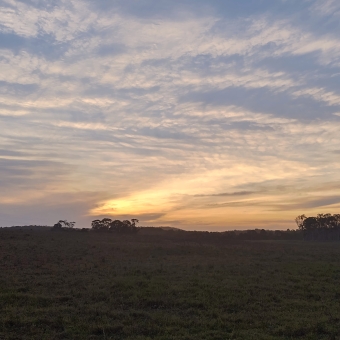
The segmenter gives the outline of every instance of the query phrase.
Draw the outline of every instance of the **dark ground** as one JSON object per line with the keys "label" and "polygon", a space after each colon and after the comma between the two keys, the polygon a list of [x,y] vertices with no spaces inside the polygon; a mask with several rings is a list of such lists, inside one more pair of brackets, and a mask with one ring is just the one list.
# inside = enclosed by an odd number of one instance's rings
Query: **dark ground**
{"label": "dark ground", "polygon": [[236,339],[340,339],[340,243],[311,243],[300,241],[233,241],[227,242],[185,240],[175,234],[122,236],[87,232],[21,231],[0,229],[0,339],[170,339],[213,339],[217,340]]}

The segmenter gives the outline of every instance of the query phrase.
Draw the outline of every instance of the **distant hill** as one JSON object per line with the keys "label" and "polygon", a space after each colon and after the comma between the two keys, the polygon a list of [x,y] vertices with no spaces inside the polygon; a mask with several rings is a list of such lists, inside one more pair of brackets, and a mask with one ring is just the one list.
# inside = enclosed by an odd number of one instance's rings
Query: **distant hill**
{"label": "distant hill", "polygon": [[166,226],[165,227],[161,226],[159,227],[155,227],[158,228],[169,231],[171,230],[176,231],[183,231],[183,230],[178,228]]}
{"label": "distant hill", "polygon": [[165,226],[164,227],[162,226],[158,227],[146,226],[144,227],[142,226],[139,232],[139,234],[149,235],[160,234],[167,232],[175,231],[178,232],[183,232],[185,231],[177,228]]}
{"label": "distant hill", "polygon": [[51,226],[32,225],[27,225],[23,226],[16,226],[8,227],[11,229],[26,230],[39,231],[48,230],[52,228]]}

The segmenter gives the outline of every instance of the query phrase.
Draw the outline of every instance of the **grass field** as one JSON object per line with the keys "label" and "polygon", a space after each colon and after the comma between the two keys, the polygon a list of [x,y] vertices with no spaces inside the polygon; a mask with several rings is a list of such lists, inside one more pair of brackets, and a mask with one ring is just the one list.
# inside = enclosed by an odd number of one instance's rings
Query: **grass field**
{"label": "grass field", "polygon": [[261,241],[229,243],[199,242],[163,235],[149,236],[145,235],[119,236],[109,234],[87,233],[13,231],[0,229],[0,339],[199,339],[213,339],[217,340],[238,339],[340,339],[340,243],[310,243],[299,241]]}

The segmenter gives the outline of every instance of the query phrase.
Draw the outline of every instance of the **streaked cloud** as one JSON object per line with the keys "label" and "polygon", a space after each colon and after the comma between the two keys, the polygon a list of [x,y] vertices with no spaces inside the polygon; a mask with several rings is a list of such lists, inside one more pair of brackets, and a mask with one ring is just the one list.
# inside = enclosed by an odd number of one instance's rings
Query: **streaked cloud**
{"label": "streaked cloud", "polygon": [[3,225],[25,223],[53,223],[60,218],[76,220],[84,227],[94,218],[109,215],[119,218],[139,217],[145,225],[170,225],[192,229],[218,230],[253,227],[292,228],[296,213],[337,212],[340,189],[336,184],[339,180],[340,110],[340,56],[339,21],[340,5],[335,1],[251,1],[246,2],[189,0],[181,1],[68,1],[2,0],[0,4],[0,186],[5,194],[1,200],[0,221]]}

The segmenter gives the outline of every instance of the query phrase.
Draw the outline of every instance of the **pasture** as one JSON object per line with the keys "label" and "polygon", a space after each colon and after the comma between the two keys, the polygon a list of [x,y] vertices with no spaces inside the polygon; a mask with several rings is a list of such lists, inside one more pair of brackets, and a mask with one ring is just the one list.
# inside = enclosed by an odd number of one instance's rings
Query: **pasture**
{"label": "pasture", "polygon": [[175,232],[168,232],[158,235],[144,235],[140,234],[127,236],[90,232],[19,231],[0,229],[0,339],[112,339],[141,340],[152,339],[169,340],[286,339],[340,339],[340,243],[312,243],[300,241],[247,241],[219,242],[210,240],[197,242],[187,237],[177,237]]}

